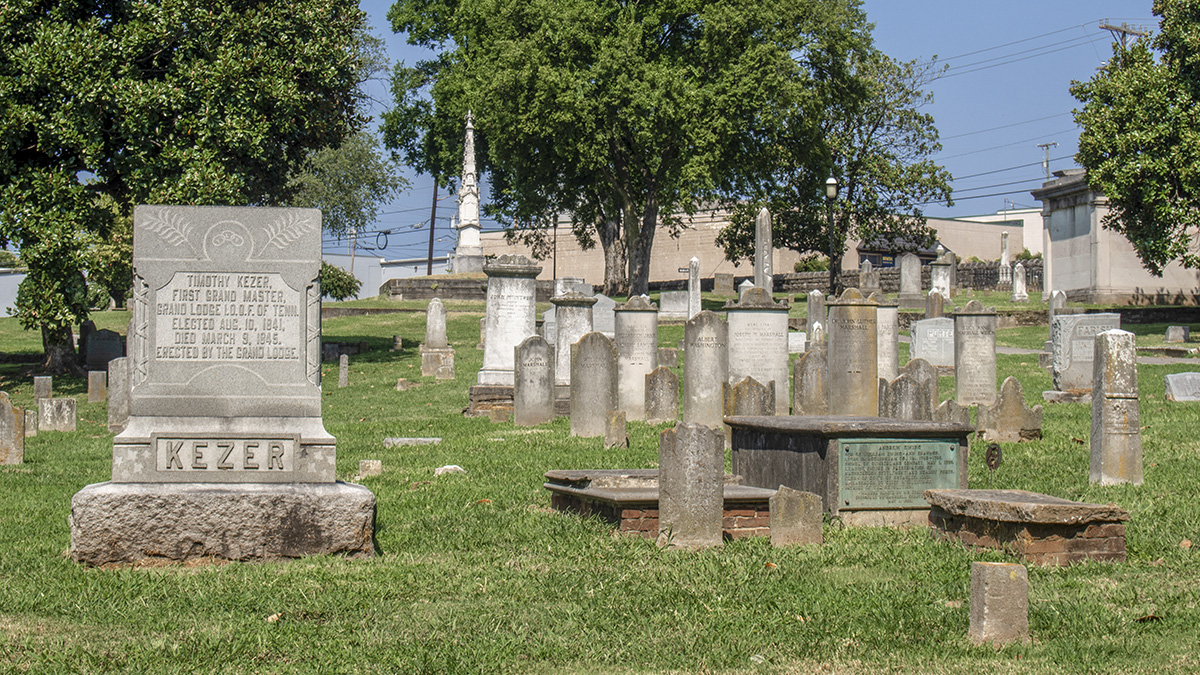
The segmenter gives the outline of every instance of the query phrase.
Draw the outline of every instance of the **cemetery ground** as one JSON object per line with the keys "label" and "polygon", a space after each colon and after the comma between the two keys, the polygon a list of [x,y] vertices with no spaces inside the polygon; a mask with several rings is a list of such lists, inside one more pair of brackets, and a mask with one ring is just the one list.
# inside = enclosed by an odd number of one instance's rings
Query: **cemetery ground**
{"label": "cemetery ground", "polygon": [[[1087,563],[1065,568],[1029,567],[1031,645],[973,647],[967,636],[970,562],[1012,560],[999,552],[967,549],[931,538],[925,529],[844,528],[826,521],[824,547],[779,549],[764,539],[740,540],[703,552],[660,550],[649,541],[615,534],[607,524],[553,511],[541,477],[547,469],[655,467],[661,426],[630,422],[631,447],[604,450],[600,438],[570,438],[567,418],[529,429],[460,415],[482,359],[477,343],[482,304],[449,304],[449,341],[457,349],[455,381],[422,378],[416,346],[425,333],[423,312],[330,318],[322,322],[326,340],[370,343],[370,352],[351,358],[349,387],[337,388],[337,363],[323,364],[324,425],[338,440],[338,477],[353,480],[361,459],[382,459],[384,474],[361,480],[378,497],[377,557],[371,559],[311,558],[280,564],[205,563],[110,569],[84,568],[66,558],[70,497],[84,485],[108,479],[112,453],[104,403],[87,403],[85,380],[55,377],[55,395],[78,398],[81,422],[75,433],[44,432],[27,440],[24,465],[0,467],[0,670],[15,672],[165,672],[792,673],[824,672],[1027,673],[1046,672],[1111,673],[1195,672],[1200,666],[1200,407],[1164,401],[1164,374],[1198,369],[1189,364],[1139,366],[1145,473],[1143,486],[1099,487],[1088,484],[1090,408],[1082,404],[1047,405],[1042,441],[1003,445],[1003,462],[992,478],[983,463],[983,442],[972,440],[969,487],[1026,489],[1075,500],[1117,504],[1129,511],[1127,563]],[[0,318],[0,386],[18,405],[29,406],[40,337]],[[998,380],[1017,375],[1031,406],[1051,384],[1034,355],[998,355]],[[1039,348],[1044,328],[1000,330],[997,342]],[[442,444],[383,448],[384,437],[441,437]],[[96,314],[97,327],[124,331],[128,313]],[[684,327],[661,326],[660,345],[676,346]],[[468,473],[434,476],[435,467],[458,464]],[[953,380],[943,377],[941,397],[953,395]],[[390,351],[396,333],[405,337],[403,351]],[[398,377],[419,385],[397,392]]]}

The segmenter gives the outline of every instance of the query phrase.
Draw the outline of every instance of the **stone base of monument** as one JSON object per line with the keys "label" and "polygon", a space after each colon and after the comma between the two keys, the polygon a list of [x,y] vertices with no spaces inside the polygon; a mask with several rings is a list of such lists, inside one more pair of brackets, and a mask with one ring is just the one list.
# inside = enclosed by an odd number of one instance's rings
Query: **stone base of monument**
{"label": "stone base of monument", "polygon": [[75,561],[95,566],[145,563],[158,560],[184,561],[208,558],[241,561],[276,561],[316,555],[374,556],[375,496],[365,487],[349,483],[235,484],[191,483],[103,483],[89,485],[74,495],[69,519],[71,534],[70,555]]}
{"label": "stone base of monument", "polygon": [[421,368],[422,376],[440,379],[455,379],[455,350],[451,348],[442,349],[428,348],[422,344],[419,348],[421,359]]}
{"label": "stone base of monument", "polygon": [[900,309],[924,309],[926,305],[926,296],[921,293],[900,293],[898,296],[898,304]]}
{"label": "stone base of monument", "polygon": [[1050,390],[1048,391],[1043,391],[1043,399],[1049,403],[1080,403],[1091,404],[1091,390],[1078,390],[1064,391]]}
{"label": "stone base of monument", "polygon": [[453,270],[455,274],[467,274],[482,273],[485,260],[484,255],[458,254],[453,258]]}
{"label": "stone base of monument", "polygon": [[1042,494],[1018,490],[930,490],[924,496],[931,506],[929,522],[933,536],[967,545],[1006,551],[1032,564],[1052,566],[1063,566],[1086,560],[1124,561],[1126,557],[1125,524],[1130,514],[1117,506],[1075,502]]}
{"label": "stone base of monument", "polygon": [[976,428],[967,424],[850,416],[727,416],[724,421],[732,430],[732,471],[744,477],[745,484],[764,488],[784,486],[821,495],[824,510],[847,525],[888,526],[926,525],[929,507],[924,498],[927,489],[966,488],[968,439]]}
{"label": "stone base of monument", "polygon": [[[557,510],[587,516],[597,516],[623,533],[635,534],[647,539],[656,539],[658,531],[658,470],[556,470],[547,472],[544,487],[552,493],[552,507]],[[740,476],[725,474],[722,532],[724,540],[770,536],[769,501],[776,491],[742,485]]]}
{"label": "stone base of monument", "polygon": [[488,416],[492,408],[500,407],[512,410],[514,406],[514,387],[510,385],[473,385],[469,389],[468,407],[462,412],[467,417]]}

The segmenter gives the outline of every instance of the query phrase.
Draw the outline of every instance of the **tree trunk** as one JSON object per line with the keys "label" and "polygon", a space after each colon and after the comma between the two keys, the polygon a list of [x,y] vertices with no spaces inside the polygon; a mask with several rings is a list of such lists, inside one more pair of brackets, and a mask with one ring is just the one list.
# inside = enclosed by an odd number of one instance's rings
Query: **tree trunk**
{"label": "tree trunk", "polygon": [[54,375],[69,374],[79,376],[84,376],[84,369],[79,365],[71,328],[67,326],[59,329],[42,328],[43,344],[45,359],[42,365],[46,371]]}
{"label": "tree trunk", "polygon": [[604,254],[605,262],[604,284],[602,292],[608,296],[625,295],[628,291],[626,274],[627,258],[625,244],[620,236],[621,228],[619,223],[605,222],[598,225],[597,230]]}
{"label": "tree trunk", "polygon": [[[648,294],[648,283],[650,271],[652,246],[657,223],[658,209],[656,200],[649,198],[638,227],[632,230],[637,235],[629,237],[628,243],[630,296]],[[637,215],[633,214],[633,218],[637,219]]]}

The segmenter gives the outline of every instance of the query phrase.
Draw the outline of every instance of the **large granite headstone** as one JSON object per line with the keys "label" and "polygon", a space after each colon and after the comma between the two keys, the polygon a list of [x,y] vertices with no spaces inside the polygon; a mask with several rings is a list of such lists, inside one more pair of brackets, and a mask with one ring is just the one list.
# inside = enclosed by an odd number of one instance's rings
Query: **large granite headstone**
{"label": "large granite headstone", "polygon": [[13,405],[6,392],[0,392],[0,465],[8,465],[19,464],[23,462],[25,438],[25,413],[23,409]]}
{"label": "large granite headstone", "polygon": [[786,304],[776,303],[765,289],[755,287],[744,294],[737,303],[725,304],[729,340],[728,383],[733,384],[747,377],[751,377],[762,383],[775,382],[775,414],[786,415],[789,409],[788,385],[789,377],[789,357],[787,341],[788,323],[788,309]]}
{"label": "large granite headstone", "polygon": [[954,324],[956,400],[960,405],[984,404],[989,405],[995,403],[997,395],[995,342],[996,316],[994,310],[986,309],[976,300],[972,300],[966,306],[955,313]]}
{"label": "large granite headstone", "polygon": [[878,374],[876,304],[865,298],[856,288],[850,288],[828,306],[828,370],[829,414],[835,415],[878,416]]}
{"label": "large granite headstone", "polygon": [[910,358],[923,360],[934,366],[941,367],[954,367],[955,339],[954,320],[945,317],[914,321],[910,328],[911,337],[910,348]]}
{"label": "large granite headstone", "polygon": [[114,440],[112,481],[86,487],[72,498],[71,557],[87,564],[132,563],[149,557],[180,560],[212,557],[239,560],[274,560],[333,553],[368,556],[374,554],[374,496],[365,487],[337,482],[335,441],[322,424],[320,311],[321,213],[316,209],[140,206],[134,212],[133,314],[129,348],[131,398],[128,425]]}
{"label": "large granite headstone", "polygon": [[1094,366],[1090,447],[1089,478],[1091,483],[1103,485],[1128,484],[1140,485],[1143,481],[1141,428],[1137,381],[1137,358],[1134,334],[1116,328],[1097,334],[1094,344]]}
{"label": "large granite headstone", "polygon": [[1056,391],[1088,393],[1092,388],[1094,345],[1095,336],[1106,331],[1120,328],[1120,315],[1115,313],[1099,313],[1095,314],[1056,314],[1051,325],[1052,359],[1052,379]]}
{"label": "large granite headstone", "polygon": [[900,286],[898,300],[899,307],[903,309],[919,309],[925,306],[925,297],[921,289],[921,265],[920,258],[914,253],[904,253],[898,259],[898,264],[900,271]]}
{"label": "large granite headstone", "polygon": [[554,350],[546,340],[539,336],[530,336],[515,348],[514,424],[518,426],[534,426],[552,421],[555,417],[554,400]]}
{"label": "large granite headstone", "polygon": [[613,341],[600,332],[589,332],[571,346],[571,373],[570,424],[572,436],[595,437],[604,435],[608,412],[617,409],[617,350]]}
{"label": "large granite headstone", "polygon": [[728,325],[718,314],[704,309],[685,324],[684,392],[682,418],[685,423],[704,425],[714,429],[721,429],[723,425],[723,385],[727,382],[728,368]]}
{"label": "large granite headstone", "polygon": [[658,308],[645,296],[636,296],[616,309],[615,329],[616,333],[618,409],[625,412],[628,420],[645,420],[645,376],[657,367],[658,331]]}

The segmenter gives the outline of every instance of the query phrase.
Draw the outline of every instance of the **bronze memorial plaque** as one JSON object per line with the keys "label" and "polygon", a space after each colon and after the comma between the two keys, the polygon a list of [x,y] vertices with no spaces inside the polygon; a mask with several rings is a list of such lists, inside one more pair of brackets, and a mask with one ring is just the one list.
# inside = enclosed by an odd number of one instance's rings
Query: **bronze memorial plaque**
{"label": "bronze memorial plaque", "polygon": [[952,489],[959,487],[957,476],[959,445],[956,439],[873,439],[869,440],[843,440],[838,442],[838,465],[839,509],[922,508],[928,506],[923,495],[926,490],[939,488]]}

